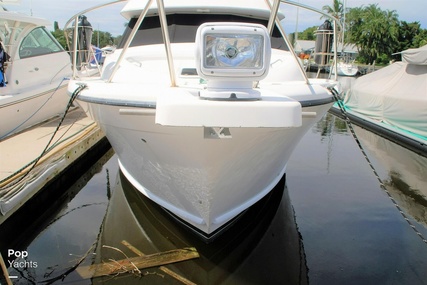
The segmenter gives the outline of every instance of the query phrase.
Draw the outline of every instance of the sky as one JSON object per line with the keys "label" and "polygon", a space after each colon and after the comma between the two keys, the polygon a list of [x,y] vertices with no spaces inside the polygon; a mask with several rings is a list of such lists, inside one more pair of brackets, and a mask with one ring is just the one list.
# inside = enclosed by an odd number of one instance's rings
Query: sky
{"label": "sky", "polygon": [[[52,30],[54,21],[58,22],[61,29],[72,16],[85,9],[104,3],[111,2],[111,0],[67,0],[63,1],[59,0],[17,0],[21,3],[18,5],[7,5],[6,7],[11,11],[21,12],[26,14],[49,19],[52,23]],[[347,8],[366,6],[372,4],[378,4],[378,7],[383,10],[395,10],[399,16],[399,20],[410,22],[420,22],[422,29],[427,29],[427,0],[346,0],[346,4]],[[108,31],[114,36],[122,34],[126,20],[118,14],[124,3],[114,5],[102,13],[93,14],[87,13],[87,17],[95,30]],[[284,25],[287,33],[295,32],[296,20],[298,17],[298,31],[302,31],[306,28],[319,25],[323,22],[318,15],[311,12],[305,12],[286,5]],[[298,2],[321,10],[324,5],[332,5],[333,0],[294,0],[294,2]]]}

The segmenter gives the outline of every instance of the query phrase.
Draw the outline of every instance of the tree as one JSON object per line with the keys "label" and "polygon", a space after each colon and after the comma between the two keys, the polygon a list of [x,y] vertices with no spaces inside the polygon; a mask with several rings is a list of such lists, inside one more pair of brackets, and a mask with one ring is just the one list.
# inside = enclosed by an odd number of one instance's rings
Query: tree
{"label": "tree", "polygon": [[347,17],[348,21],[348,30],[350,34],[350,41],[358,46],[360,55],[365,59],[366,63],[372,63],[379,58],[390,58],[392,53],[395,52],[398,45],[399,25],[398,15],[395,10],[392,11],[388,10],[384,11],[379,8],[377,4],[372,4],[366,7],[350,9]]}
{"label": "tree", "polygon": [[401,21],[400,23],[398,37],[398,49],[395,51],[402,51],[411,48],[415,48],[420,47],[427,44],[427,37],[426,35],[427,31],[422,29],[419,22],[408,23],[405,21]]}
{"label": "tree", "polygon": [[412,47],[421,47],[425,45],[427,45],[427,30],[425,29],[421,29],[419,33],[415,36],[413,40],[413,44]]}
{"label": "tree", "polygon": [[68,49],[67,43],[63,30],[62,30],[58,28],[51,32],[52,34],[61,45],[66,49]]}
{"label": "tree", "polygon": [[[343,19],[344,13],[345,12],[344,10],[343,3],[338,0],[333,0],[333,5],[331,6],[326,5],[322,7],[322,10],[326,13],[340,20]],[[324,16],[320,17],[323,18],[324,18]]]}
{"label": "tree", "polygon": [[54,31],[60,30],[59,29],[59,25],[57,21],[54,21]]}
{"label": "tree", "polygon": [[299,34],[299,38],[303,40],[315,40],[316,36],[315,37],[315,32],[316,32],[318,28],[317,26],[313,26],[313,27],[308,28],[301,33]]}
{"label": "tree", "polygon": [[[96,46],[103,47],[113,45],[117,46],[121,40],[122,36],[114,37],[109,32],[105,32],[96,30],[94,31],[93,32],[91,44]],[[61,45],[67,50],[69,49],[67,42],[64,32],[64,30],[60,29],[57,25],[53,25],[55,26],[55,31],[51,32],[52,34]]]}
{"label": "tree", "polygon": [[[316,32],[318,28],[317,26],[313,26],[308,28],[303,31],[298,33],[298,39],[301,40],[315,40],[315,32]],[[291,42],[294,42],[295,37],[295,33],[291,33],[289,36],[289,37],[291,40]]]}
{"label": "tree", "polygon": [[[341,24],[343,24],[344,14],[347,11],[344,11],[344,7],[342,2],[338,0],[333,0],[333,5],[331,6],[326,5],[322,7],[322,9],[323,11],[331,16],[332,16],[339,20]],[[338,38],[337,40],[341,42],[342,40],[343,42],[343,31],[338,31],[337,34]],[[322,16],[321,19],[323,18],[327,18],[324,16]]]}
{"label": "tree", "polygon": [[115,42],[115,38],[109,32],[105,32],[96,30],[94,32],[93,30],[92,43],[92,44],[99,47],[103,47],[112,45],[116,44]]}

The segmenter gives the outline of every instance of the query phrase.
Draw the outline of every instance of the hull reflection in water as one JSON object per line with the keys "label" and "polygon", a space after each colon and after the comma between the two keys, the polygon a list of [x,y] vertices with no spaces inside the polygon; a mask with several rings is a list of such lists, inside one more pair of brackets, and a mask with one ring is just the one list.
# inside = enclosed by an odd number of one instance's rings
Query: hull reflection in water
{"label": "hull reflection in water", "polygon": [[[274,188],[272,192],[242,215],[229,230],[212,243],[206,244],[179,224],[161,208],[143,195],[131,185],[120,172],[113,193],[98,242],[96,264],[111,259],[119,260],[124,258],[122,253],[102,246],[106,245],[121,249],[130,257],[136,256],[121,244],[124,239],[145,254],[150,254],[188,247],[195,247],[200,254],[200,258],[166,266],[171,270],[192,282],[199,284],[307,284],[308,280],[304,249],[295,221],[293,211],[285,184],[285,178]],[[154,268],[142,271],[145,275],[142,280],[130,274],[113,277],[109,276],[92,279],[95,284],[99,284],[109,279],[108,284],[139,284],[144,280],[144,284],[183,284],[158,269]]]}
{"label": "hull reflection in water", "polygon": [[370,152],[381,165],[387,173],[387,177],[382,179],[385,185],[390,194],[405,211],[417,221],[427,227],[427,187],[427,158],[420,155],[386,139],[377,135],[358,126],[354,125],[354,128],[358,137],[362,143]]}

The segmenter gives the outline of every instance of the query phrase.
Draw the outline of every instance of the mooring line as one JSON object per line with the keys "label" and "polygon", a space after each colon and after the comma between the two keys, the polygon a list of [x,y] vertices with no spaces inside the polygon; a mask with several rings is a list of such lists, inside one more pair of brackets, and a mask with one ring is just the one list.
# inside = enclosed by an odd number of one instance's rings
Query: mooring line
{"label": "mooring line", "polygon": [[427,240],[418,229],[414,225],[403,211],[394,198],[393,198],[380,177],[368,156],[365,151],[361,143],[356,134],[351,121],[347,115],[343,104],[341,100],[337,91],[332,87],[328,88],[331,92],[334,98],[337,103],[341,113],[347,124],[353,137],[362,153],[365,158],[378,181],[382,190],[384,191],[397,209],[401,215],[409,225],[425,244],[427,244]]}
{"label": "mooring line", "polygon": [[[75,99],[82,90],[86,88],[86,85],[82,84],[81,83],[72,94],[61,119],[51,137],[49,141],[42,152],[41,153],[36,159],[32,161],[32,165],[25,174],[21,176],[18,180],[5,186],[5,187],[0,188],[0,191],[8,188],[17,184],[23,180],[36,166],[37,164],[43,156],[47,153],[52,142],[55,136],[59,130],[65,118]],[[14,175],[20,171],[22,171],[22,169],[21,169],[1,181],[0,182],[1,183],[5,181],[10,177]],[[30,165],[26,165],[25,168],[29,166]]]}

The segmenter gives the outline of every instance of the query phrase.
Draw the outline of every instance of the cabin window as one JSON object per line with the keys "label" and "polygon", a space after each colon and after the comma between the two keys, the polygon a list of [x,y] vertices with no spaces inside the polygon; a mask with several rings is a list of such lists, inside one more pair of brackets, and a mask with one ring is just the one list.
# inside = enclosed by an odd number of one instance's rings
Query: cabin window
{"label": "cabin window", "polygon": [[[171,14],[167,16],[168,27],[171,43],[183,43],[194,42],[197,30],[200,25],[207,22],[234,22],[257,23],[267,26],[268,22],[269,21],[257,19],[231,15],[196,14]],[[159,18],[158,16],[146,17],[138,29],[138,32],[130,45],[134,46],[156,44],[162,44],[163,40]],[[287,46],[278,29],[276,28],[273,33],[272,40],[272,48],[288,50]],[[123,46],[129,36],[137,21],[137,19],[133,17],[128,24],[122,38],[119,48],[123,48]]]}
{"label": "cabin window", "polygon": [[23,40],[19,49],[19,55],[21,59],[31,57],[44,55],[63,51],[63,49],[60,45],[54,38],[46,29],[42,27],[38,27],[31,31]]}

